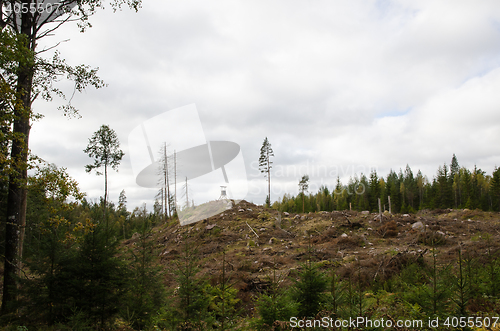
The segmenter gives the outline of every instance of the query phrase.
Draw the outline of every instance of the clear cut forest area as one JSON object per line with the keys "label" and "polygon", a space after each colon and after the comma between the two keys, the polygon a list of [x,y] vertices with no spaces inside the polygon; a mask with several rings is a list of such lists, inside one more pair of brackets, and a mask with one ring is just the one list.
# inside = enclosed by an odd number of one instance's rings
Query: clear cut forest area
{"label": "clear cut forest area", "polygon": [[[39,48],[47,39],[57,35],[61,27],[73,23],[83,32],[91,27],[92,16],[108,5],[120,15],[121,9],[140,10],[141,0],[65,0],[50,5],[32,0],[2,0],[0,5],[0,251],[3,263],[0,267],[1,290],[0,325],[4,330],[293,330],[299,329],[350,330],[500,330],[500,167],[488,173],[475,166],[472,170],[460,165],[456,156],[438,168],[432,179],[408,167],[385,174],[358,174],[343,184],[339,179],[309,193],[310,177],[305,173],[298,182],[299,194],[272,198],[272,159],[274,152],[266,136],[258,164],[268,185],[265,205],[242,201],[207,202],[204,210],[225,210],[184,227],[179,224],[176,205],[167,184],[162,187],[151,212],[144,206],[128,206],[125,187],[115,202],[108,196],[108,183],[112,181],[124,157],[117,134],[111,126],[103,124],[89,137],[87,147],[80,152],[89,157],[91,163],[81,165],[89,174],[100,176],[104,189],[101,197],[93,202],[80,188],[81,184],[69,175],[68,169],[39,158],[30,151],[32,129],[43,116],[33,106],[36,100],[52,101],[59,98],[65,102],[57,110],[69,117],[79,117],[80,113],[71,102],[73,97],[57,87],[61,80],[70,80],[74,93],[107,86],[93,66],[68,64],[57,50],[59,39],[45,48]],[[189,199],[183,211],[192,214]]]}

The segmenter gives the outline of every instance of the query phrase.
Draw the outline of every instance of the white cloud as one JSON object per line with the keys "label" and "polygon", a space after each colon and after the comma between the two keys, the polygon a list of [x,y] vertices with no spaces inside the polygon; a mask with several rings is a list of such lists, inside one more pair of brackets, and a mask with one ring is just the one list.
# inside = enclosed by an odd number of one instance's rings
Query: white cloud
{"label": "white cloud", "polygon": [[[54,105],[36,104],[47,117],[34,125],[31,145],[34,152],[60,166],[67,166],[84,190],[98,197],[100,186],[82,176],[85,158],[82,151],[92,133],[105,123],[116,130],[125,150],[128,133],[141,122],[165,111],[196,102],[207,139],[239,142],[250,175],[262,176],[249,165],[256,160],[264,137],[268,136],[276,153],[275,166],[298,167],[306,164],[336,168],[342,179],[348,178],[353,169],[367,171],[374,165],[382,176],[391,168],[396,170],[409,164],[415,171],[419,168],[432,179],[439,164],[450,161],[455,152],[461,164],[471,168],[475,163],[489,173],[500,163],[498,147],[499,135],[498,95],[500,54],[500,3],[496,1],[459,2],[453,1],[351,1],[347,2],[259,1],[144,1],[144,7],[137,14],[126,10],[114,14],[109,10],[99,12],[92,20],[94,27],[81,35],[75,28],[66,27],[56,36],[57,40],[72,38],[61,47],[61,54],[72,64],[87,63],[101,68],[100,73],[109,84],[108,88],[75,96],[74,102],[82,111],[83,119],[67,121],[55,111]],[[112,196],[117,197],[122,188],[126,189],[130,202],[151,201],[155,194],[136,187],[130,179],[130,165],[123,161]],[[296,178],[283,178],[281,186],[296,189]],[[261,203],[266,195],[262,192],[250,194],[249,199]],[[326,184],[333,186],[336,178],[327,178]]]}

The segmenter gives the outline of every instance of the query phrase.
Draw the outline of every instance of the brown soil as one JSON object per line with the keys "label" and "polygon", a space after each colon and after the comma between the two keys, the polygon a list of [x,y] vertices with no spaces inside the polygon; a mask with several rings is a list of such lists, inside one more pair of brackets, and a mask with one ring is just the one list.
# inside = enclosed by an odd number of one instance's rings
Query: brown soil
{"label": "brown soil", "polygon": [[[299,214],[282,214],[280,223],[278,211],[264,208],[245,201],[242,201],[231,209],[202,221],[185,226],[173,221],[155,228],[155,238],[161,262],[165,266],[166,274],[165,283],[171,286],[174,281],[172,272],[174,265],[173,261],[181,256],[186,244],[196,248],[200,275],[215,283],[222,270],[223,250],[227,263],[227,270],[249,314],[253,306],[252,298],[267,287],[274,265],[278,274],[285,274],[285,286],[291,283],[302,263],[310,259],[318,262],[322,269],[332,271],[335,264],[337,274],[343,277],[361,277],[361,281],[368,284],[376,279],[385,280],[398,272],[406,265],[413,262],[421,263],[430,262],[433,247],[437,248],[437,257],[440,265],[457,261],[459,244],[463,246],[462,253],[479,259],[486,258],[486,251],[496,252],[500,250],[500,213],[464,210],[447,210],[423,211],[409,215],[393,215],[385,213],[380,221],[378,215],[352,211]],[[422,222],[422,228],[413,228],[416,222]],[[361,272],[352,272],[361,265]]]}

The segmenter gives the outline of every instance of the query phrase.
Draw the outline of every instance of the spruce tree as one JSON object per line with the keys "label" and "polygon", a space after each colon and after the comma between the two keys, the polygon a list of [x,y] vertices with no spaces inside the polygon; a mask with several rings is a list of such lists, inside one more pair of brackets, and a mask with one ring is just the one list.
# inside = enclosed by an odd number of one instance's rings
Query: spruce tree
{"label": "spruce tree", "polygon": [[329,280],[329,286],[328,307],[335,318],[341,317],[344,313],[344,304],[346,300],[346,286],[345,284],[336,273],[336,268],[332,268],[331,272],[331,276]]}
{"label": "spruce tree", "polygon": [[130,251],[132,261],[129,266],[130,270],[129,282],[127,288],[127,292],[124,298],[125,305],[122,309],[121,314],[124,319],[129,319],[132,325],[138,329],[144,329],[151,326],[151,320],[156,314],[164,302],[165,292],[161,281],[162,275],[162,269],[156,264],[157,257],[156,250],[154,246],[151,222],[148,220],[143,223],[139,232],[139,236],[136,243]]}
{"label": "spruce tree", "polygon": [[423,208],[424,200],[424,190],[426,182],[426,179],[422,174],[420,170],[419,169],[417,174],[416,181],[418,183],[416,183],[418,191],[418,199],[419,203],[418,205],[418,209],[422,209]]}
{"label": "spruce tree", "polygon": [[201,327],[203,321],[207,322],[208,312],[209,298],[204,289],[205,285],[204,281],[197,277],[199,270],[196,265],[197,264],[196,251],[187,243],[185,243],[181,258],[176,263],[176,268],[175,272],[178,285],[177,295],[178,301],[177,303],[178,317],[180,321],[185,327],[194,326]]}
{"label": "spruce tree", "polygon": [[458,259],[456,267],[455,274],[451,277],[454,290],[452,299],[456,305],[456,312],[461,316],[466,316],[466,307],[470,299],[470,293],[471,291],[470,284],[467,278],[466,267],[465,261],[462,257],[462,245],[460,244],[458,251]]}
{"label": "spruce tree", "polygon": [[400,181],[397,175],[392,169],[387,177],[388,193],[389,194],[391,198],[391,204],[392,204],[391,208],[393,213],[397,213],[399,212],[401,207],[400,190]]}
{"label": "spruce tree", "polygon": [[492,198],[492,209],[495,211],[500,211],[500,168],[495,167],[495,170],[493,171],[490,188],[490,194]]}
{"label": "spruce tree", "polygon": [[118,249],[117,242],[109,239],[102,223],[89,227],[83,237],[79,240],[78,249],[72,254],[58,263],[57,273],[53,279],[53,283],[57,285],[56,300],[58,307],[59,317],[68,320],[75,316],[86,321],[88,325],[98,326],[100,328],[106,328],[111,320],[119,311],[126,285],[128,275],[126,265],[117,257]]}
{"label": "spruce tree", "polygon": [[294,281],[295,283],[292,289],[292,297],[298,305],[298,317],[315,317],[319,311],[326,298],[323,292],[327,289],[327,280],[325,276],[318,268],[318,266],[309,260],[301,266],[301,271],[299,274],[299,279]]}
{"label": "spruce tree", "polygon": [[414,202],[415,197],[418,195],[417,190],[417,184],[412,171],[409,165],[407,165],[405,169],[404,175],[405,193],[407,209],[410,212],[414,212],[415,203]]}
{"label": "spruce tree", "polygon": [[377,175],[377,173],[375,169],[373,169],[370,175],[369,187],[370,193],[370,210],[373,212],[378,211],[378,199],[381,198],[381,189],[379,179]]}
{"label": "spruce tree", "polygon": [[23,280],[25,297],[34,308],[27,312],[28,318],[37,318],[51,324],[61,319],[67,307],[65,301],[65,289],[58,280],[60,276],[61,264],[75,256],[79,237],[90,228],[80,222],[69,213],[78,205],[66,201],[71,198],[81,202],[83,195],[79,190],[76,181],[71,179],[64,168],[58,168],[54,165],[50,164],[39,169],[35,175],[29,178],[28,208],[27,213],[29,222],[26,240],[26,252],[24,262],[32,276]]}
{"label": "spruce tree", "polygon": [[460,169],[457,158],[455,154],[453,154],[451,163],[450,168],[450,173],[449,177],[450,183],[452,186],[453,195],[454,201],[454,207],[457,208],[461,203],[460,194],[461,196],[460,183]]}
{"label": "spruce tree", "polygon": [[240,301],[237,297],[237,290],[231,282],[231,277],[227,272],[227,265],[225,255],[225,251],[223,251],[221,274],[220,274],[217,286],[208,286],[207,291],[210,298],[209,309],[215,316],[217,322],[221,330],[225,330],[234,323],[234,318],[237,313],[237,305]]}
{"label": "spruce tree", "polygon": [[284,282],[284,273],[277,274],[276,263],[273,263],[273,270],[272,277],[268,276],[269,287],[266,292],[261,295],[257,301],[256,307],[260,317],[256,324],[257,328],[264,330],[268,330],[273,327],[274,321],[286,321],[296,314],[296,304],[289,298],[287,294],[280,285]]}

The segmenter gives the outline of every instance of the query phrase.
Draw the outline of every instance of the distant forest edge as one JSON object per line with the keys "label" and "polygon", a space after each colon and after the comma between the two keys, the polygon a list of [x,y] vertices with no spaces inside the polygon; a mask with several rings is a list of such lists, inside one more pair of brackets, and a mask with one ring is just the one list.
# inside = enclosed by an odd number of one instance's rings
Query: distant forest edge
{"label": "distant forest edge", "polygon": [[450,208],[473,209],[480,209],[484,211],[500,211],[500,168],[496,167],[491,175],[487,175],[486,172],[476,166],[471,170],[460,166],[454,153],[449,167],[446,163],[438,168],[437,173],[431,181],[418,170],[416,176],[408,164],[403,172],[401,168],[398,173],[392,170],[385,178],[378,175],[373,169],[368,178],[364,174],[352,176],[346,185],[342,184],[338,177],[335,188],[331,191],[323,184],[316,193],[300,192],[296,197],[286,193],[279,201],[272,202],[272,208],[285,212],[306,212],[344,210],[350,209],[360,211],[368,210],[374,212],[378,212],[378,198],[381,200],[382,211],[389,210],[389,197],[390,195],[391,212],[396,213],[413,213],[422,209],[443,209]]}

